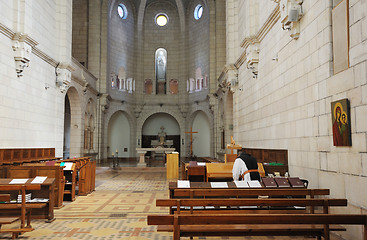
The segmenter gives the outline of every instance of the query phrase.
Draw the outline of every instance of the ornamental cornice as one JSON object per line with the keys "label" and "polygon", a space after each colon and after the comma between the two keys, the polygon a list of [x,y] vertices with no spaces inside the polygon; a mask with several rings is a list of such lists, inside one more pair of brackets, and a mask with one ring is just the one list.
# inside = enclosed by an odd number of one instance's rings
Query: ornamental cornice
{"label": "ornamental cornice", "polygon": [[249,37],[245,38],[240,45],[244,50],[241,55],[235,63],[236,68],[240,68],[244,62],[246,62],[247,57],[246,54],[247,48],[251,45],[257,44],[261,43],[261,42],[276,23],[279,20],[280,16],[279,3],[274,9],[264,24],[259,30],[256,35]]}

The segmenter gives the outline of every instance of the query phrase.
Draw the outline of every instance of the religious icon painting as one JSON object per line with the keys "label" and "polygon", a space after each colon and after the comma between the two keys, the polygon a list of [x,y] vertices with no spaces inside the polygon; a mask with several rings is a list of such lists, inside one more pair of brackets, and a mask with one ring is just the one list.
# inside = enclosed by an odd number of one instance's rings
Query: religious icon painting
{"label": "religious icon painting", "polygon": [[333,143],[334,146],[350,146],[352,145],[351,138],[350,115],[349,103],[348,99],[342,99],[331,103],[332,121]]}

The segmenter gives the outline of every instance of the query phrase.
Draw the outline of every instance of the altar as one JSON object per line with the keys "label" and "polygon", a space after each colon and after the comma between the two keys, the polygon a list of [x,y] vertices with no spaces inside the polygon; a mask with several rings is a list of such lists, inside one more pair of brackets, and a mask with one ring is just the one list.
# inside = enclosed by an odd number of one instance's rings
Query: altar
{"label": "altar", "polygon": [[138,167],[146,167],[145,158],[145,154],[149,151],[153,152],[166,154],[171,153],[175,151],[175,148],[172,148],[160,147],[159,146],[155,148],[136,148],[137,151],[140,157],[139,156],[139,160]]}

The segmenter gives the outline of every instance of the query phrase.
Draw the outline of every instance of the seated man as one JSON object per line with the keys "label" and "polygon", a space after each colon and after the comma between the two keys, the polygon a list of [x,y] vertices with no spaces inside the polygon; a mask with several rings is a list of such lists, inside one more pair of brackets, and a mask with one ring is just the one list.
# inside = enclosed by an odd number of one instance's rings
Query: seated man
{"label": "seated man", "polygon": [[256,180],[260,181],[260,175],[258,171],[258,169],[257,160],[252,156],[246,153],[244,149],[240,149],[242,150],[238,150],[237,157],[234,163],[232,171],[234,181],[241,180],[245,181]]}

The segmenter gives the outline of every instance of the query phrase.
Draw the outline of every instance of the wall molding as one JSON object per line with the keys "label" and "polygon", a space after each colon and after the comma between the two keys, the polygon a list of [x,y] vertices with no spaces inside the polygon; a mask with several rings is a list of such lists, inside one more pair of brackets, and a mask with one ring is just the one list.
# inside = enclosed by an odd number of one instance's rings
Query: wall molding
{"label": "wall molding", "polygon": [[264,24],[259,30],[256,35],[249,37],[245,38],[240,45],[244,50],[240,56],[235,63],[235,65],[238,69],[245,63],[247,58],[246,54],[246,50],[250,45],[255,44],[259,44],[266,36],[277,22],[280,18],[280,11],[278,3]]}
{"label": "wall molding", "polygon": [[[28,44],[32,47],[32,53],[38,57],[52,66],[55,67],[58,65],[59,61],[56,60],[48,55],[44,52],[40,50],[37,46],[39,43],[31,37],[27,36],[24,42]],[[1,23],[0,24],[0,33],[1,33],[7,37],[12,40],[16,38],[17,35],[19,35],[19,33],[15,32]],[[74,70],[72,66],[69,63],[68,66],[66,68],[67,70],[72,71]]]}

